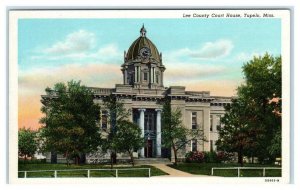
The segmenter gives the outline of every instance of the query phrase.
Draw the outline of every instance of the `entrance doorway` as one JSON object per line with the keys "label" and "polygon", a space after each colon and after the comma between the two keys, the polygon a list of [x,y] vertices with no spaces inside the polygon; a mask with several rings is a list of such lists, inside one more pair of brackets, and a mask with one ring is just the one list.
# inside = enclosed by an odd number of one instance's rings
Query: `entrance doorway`
{"label": "entrance doorway", "polygon": [[146,147],[144,148],[145,152],[144,154],[146,158],[149,158],[153,157],[153,153],[152,155],[153,149],[153,141],[151,140],[147,140]]}

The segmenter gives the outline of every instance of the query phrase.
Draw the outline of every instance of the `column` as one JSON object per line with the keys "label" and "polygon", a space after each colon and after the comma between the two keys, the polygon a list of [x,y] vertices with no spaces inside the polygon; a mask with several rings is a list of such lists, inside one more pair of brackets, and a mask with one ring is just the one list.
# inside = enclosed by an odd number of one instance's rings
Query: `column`
{"label": "column", "polygon": [[135,66],[135,81],[133,82],[137,82],[137,66]]}
{"label": "column", "polygon": [[[138,109],[140,113],[139,125],[141,129],[141,137],[144,138],[144,112],[147,110],[145,109]],[[140,156],[143,157],[144,157],[144,147],[142,147],[140,151]]]}
{"label": "column", "polygon": [[128,72],[127,68],[125,68],[124,73],[124,84],[128,84],[128,79],[127,72]]}
{"label": "column", "polygon": [[153,83],[155,83],[155,67],[153,67]]}
{"label": "column", "polygon": [[123,84],[125,84],[125,72],[126,71],[122,70],[123,78]]}
{"label": "column", "polygon": [[154,71],[154,67],[151,67],[150,71],[151,69],[150,76],[150,83],[152,84],[154,82],[153,79]]}
{"label": "column", "polygon": [[156,125],[156,149],[157,157],[161,157],[161,109],[156,109],[155,111],[157,112]]}
{"label": "column", "polygon": [[150,85],[152,82],[152,67],[150,67],[150,77],[149,75],[150,81]]}
{"label": "column", "polygon": [[141,66],[138,66],[138,82],[142,81],[141,80]]}
{"label": "column", "polygon": [[203,117],[204,119],[203,124],[203,128],[204,136],[205,136],[207,141],[203,141],[203,151],[210,151],[210,110],[209,108],[205,108],[204,110],[203,108]]}

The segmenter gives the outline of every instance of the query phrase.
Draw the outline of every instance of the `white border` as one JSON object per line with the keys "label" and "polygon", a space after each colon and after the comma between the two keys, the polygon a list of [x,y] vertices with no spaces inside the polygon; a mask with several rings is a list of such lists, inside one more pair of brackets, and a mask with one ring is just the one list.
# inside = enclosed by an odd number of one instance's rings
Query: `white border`
{"label": "white border", "polygon": [[[21,179],[17,178],[17,134],[18,126],[17,119],[18,108],[17,104],[18,96],[18,71],[17,66],[18,44],[18,28],[17,21],[21,18],[176,18],[181,19],[183,13],[193,13],[198,12],[210,14],[213,10],[125,10],[108,10],[104,11],[88,10],[79,10],[61,10],[49,11],[45,10],[41,11],[17,11],[10,11],[9,16],[10,21],[9,26],[9,96],[10,100],[9,105],[9,155],[10,159],[9,170],[9,182],[12,183],[71,183],[100,183],[105,184],[129,182],[135,184],[143,183],[146,184],[159,182],[164,183],[168,182],[189,184],[192,183],[210,183],[214,184],[219,183],[265,183],[265,178],[224,178],[210,177],[200,178],[196,177],[188,178],[179,178],[173,179],[162,177],[158,177],[147,179],[102,179]],[[270,13],[275,15],[275,18],[282,18],[282,58],[283,66],[282,70],[283,78],[283,88],[282,92],[283,102],[282,108],[283,115],[282,119],[283,123],[282,133],[283,141],[283,164],[282,177],[280,178],[280,183],[288,183],[290,178],[289,174],[290,170],[290,145],[289,141],[290,137],[290,10],[214,10],[213,13],[227,13],[227,12],[244,14],[245,13]],[[195,20],[200,18],[191,18]]]}

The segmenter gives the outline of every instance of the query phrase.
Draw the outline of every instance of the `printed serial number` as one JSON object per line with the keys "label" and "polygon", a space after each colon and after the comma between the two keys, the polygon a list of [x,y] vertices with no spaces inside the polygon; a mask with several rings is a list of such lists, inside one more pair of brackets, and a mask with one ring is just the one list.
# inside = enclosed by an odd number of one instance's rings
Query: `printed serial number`
{"label": "printed serial number", "polygon": [[265,182],[279,182],[281,180],[277,179],[265,179]]}

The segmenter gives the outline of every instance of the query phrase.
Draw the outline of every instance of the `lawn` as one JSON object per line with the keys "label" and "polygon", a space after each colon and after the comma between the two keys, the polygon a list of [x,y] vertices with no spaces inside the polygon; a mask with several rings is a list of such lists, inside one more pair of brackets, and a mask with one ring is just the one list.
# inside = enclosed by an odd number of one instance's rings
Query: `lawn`
{"label": "lawn", "polygon": [[[47,170],[74,170],[72,171],[57,171],[57,177],[83,177],[87,177],[87,169],[110,169],[110,166],[98,165],[87,165],[89,164],[81,165],[71,165],[67,166],[66,164],[48,164],[42,163],[36,164],[26,163],[28,164],[19,163],[18,167],[19,171],[24,171]],[[151,168],[151,176],[169,175],[168,174],[152,166],[147,165],[137,166],[133,167],[129,165],[127,166],[116,166],[111,170],[100,171],[96,170],[90,170],[90,177],[116,177],[116,173],[115,169],[146,168]],[[149,177],[148,170],[144,170],[138,169],[140,170],[118,170],[118,177]],[[54,171],[43,171],[41,172],[27,172],[27,178],[49,178],[54,177]],[[19,178],[24,178],[24,172],[19,172]],[[84,170],[78,170],[82,168]]]}
{"label": "lawn", "polygon": [[[200,175],[211,175],[211,168],[214,167],[214,168],[221,167],[240,167],[240,165],[238,164],[233,163],[229,164],[219,163],[180,163],[176,166],[172,165],[169,165],[170,167],[193,174]],[[263,175],[263,170],[261,169],[242,169],[244,170],[240,170],[240,177],[262,177]],[[237,177],[237,169],[233,170],[231,169],[225,170],[214,170],[214,176],[235,177]],[[267,177],[281,177],[281,170],[266,170],[265,175]],[[271,165],[248,164],[245,164],[244,167],[277,167],[279,166]]]}

